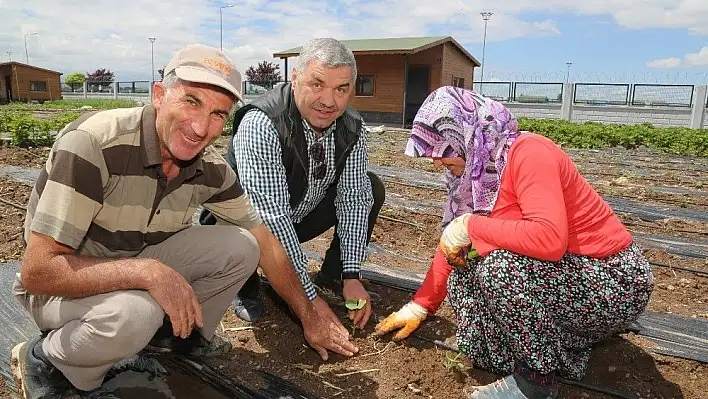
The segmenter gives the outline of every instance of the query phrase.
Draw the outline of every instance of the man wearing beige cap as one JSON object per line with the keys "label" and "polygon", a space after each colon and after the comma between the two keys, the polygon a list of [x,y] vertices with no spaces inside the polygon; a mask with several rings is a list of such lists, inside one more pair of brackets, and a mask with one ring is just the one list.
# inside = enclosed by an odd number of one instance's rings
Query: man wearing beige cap
{"label": "man wearing beige cap", "polygon": [[[302,321],[306,341],[326,359],[328,349],[349,356],[358,350],[333,323],[320,317],[303,290],[283,248],[265,226],[247,198],[235,173],[210,144],[220,135],[235,100],[240,99],[241,75],[222,52],[203,45],[189,45],[180,50],[167,65],[163,81],[155,84],[151,106],[86,113],[60,131],[31,195],[25,222],[26,251],[13,288],[14,295],[33,317],[42,335],[17,345],[12,352],[13,372],[25,398],[59,398],[69,394],[106,398],[115,397],[100,387],[107,375],[141,364],[146,371],[160,374],[155,361],[134,361],[145,347],[197,356],[223,353],[231,347],[213,334],[223,314],[247,278],[260,266],[277,292],[284,298]],[[192,218],[199,205],[211,211],[221,222],[214,226],[192,226]]]}

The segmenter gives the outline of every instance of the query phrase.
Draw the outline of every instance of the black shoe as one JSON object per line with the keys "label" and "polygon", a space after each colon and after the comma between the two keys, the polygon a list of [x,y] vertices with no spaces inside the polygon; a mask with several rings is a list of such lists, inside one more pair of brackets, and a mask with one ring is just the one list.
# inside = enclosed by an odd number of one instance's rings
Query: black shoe
{"label": "black shoe", "polygon": [[264,305],[263,300],[259,297],[252,298],[244,297],[242,298],[237,295],[232,304],[236,316],[245,321],[249,322],[253,322],[263,317],[264,313]]}
{"label": "black shoe", "polygon": [[122,399],[117,396],[110,392],[109,392],[102,388],[100,388],[87,392],[82,392],[79,396],[79,398],[84,399]]}
{"label": "black shoe", "polygon": [[114,365],[107,374],[105,380],[108,380],[124,372],[129,371],[148,374],[148,380],[151,381],[155,378],[163,378],[170,375],[169,371],[153,356],[148,354],[140,353],[123,360]]}
{"label": "black shoe", "polygon": [[23,398],[28,399],[63,398],[76,392],[73,386],[68,380],[45,356],[42,347],[43,337],[39,336],[29,341],[22,342],[14,347],[11,353],[11,366],[17,390],[21,393]]}
{"label": "black shoe", "polygon": [[232,348],[230,341],[217,333],[214,334],[211,340],[208,340],[202,336],[199,332],[195,331],[186,339],[176,338],[173,343],[174,353],[181,354],[190,357],[195,357],[199,358],[206,357],[212,357],[222,355],[228,353]]}
{"label": "black shoe", "polygon": [[162,325],[155,334],[145,348],[145,352],[152,353],[170,353],[179,354],[192,357],[209,357],[221,355],[229,352],[232,348],[231,343],[227,340],[215,333],[211,341],[205,339],[197,329],[193,330],[189,337],[185,339],[174,336],[172,324],[166,316]]}

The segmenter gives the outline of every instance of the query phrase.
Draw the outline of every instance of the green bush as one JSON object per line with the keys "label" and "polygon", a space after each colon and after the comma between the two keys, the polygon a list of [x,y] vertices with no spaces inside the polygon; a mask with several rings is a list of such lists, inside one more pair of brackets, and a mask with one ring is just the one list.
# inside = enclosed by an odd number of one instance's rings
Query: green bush
{"label": "green bush", "polygon": [[521,117],[519,121],[520,129],[530,131],[544,135],[560,145],[567,147],[593,149],[599,149],[616,146],[632,149],[642,146],[674,154],[708,156],[708,129],[693,129],[677,127],[658,128],[648,123],[635,125],[609,124],[604,124],[597,122],[573,123],[561,120],[541,120]]}
{"label": "green bush", "polygon": [[95,109],[104,109],[125,108],[136,107],[136,101],[129,99],[103,99],[90,98],[86,99],[67,99],[52,101],[47,101],[41,104],[37,103],[28,103],[14,102],[0,107],[0,110],[24,110],[28,111],[54,109],[66,110],[77,109],[85,106],[89,106]]}
{"label": "green bush", "polygon": [[40,146],[50,146],[53,142],[53,134],[78,117],[79,113],[63,113],[51,118],[39,118],[32,116],[29,112],[0,110],[0,134],[9,133],[12,145],[21,147]]}
{"label": "green bush", "polygon": [[[533,119],[521,117],[519,121],[520,128],[544,135],[560,145],[575,148],[598,149],[617,146],[631,149],[642,146],[674,154],[708,156],[708,129],[672,128],[658,128],[648,124],[631,125],[605,124],[596,122],[574,123],[555,119]],[[28,111],[20,111],[0,106],[0,135],[9,133],[13,145],[22,146],[49,146],[53,141],[53,134],[78,117],[80,113],[72,112],[59,113],[55,116],[44,118],[35,117]],[[224,134],[230,134],[233,112],[225,125]]]}

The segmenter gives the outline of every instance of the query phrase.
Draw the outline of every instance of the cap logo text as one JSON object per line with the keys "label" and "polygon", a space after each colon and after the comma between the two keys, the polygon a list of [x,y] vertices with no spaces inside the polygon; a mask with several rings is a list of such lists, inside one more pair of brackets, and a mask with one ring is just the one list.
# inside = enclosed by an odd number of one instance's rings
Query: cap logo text
{"label": "cap logo text", "polygon": [[201,61],[215,68],[220,70],[224,73],[226,74],[230,74],[231,72],[231,67],[226,63],[217,59],[213,58],[204,57]]}

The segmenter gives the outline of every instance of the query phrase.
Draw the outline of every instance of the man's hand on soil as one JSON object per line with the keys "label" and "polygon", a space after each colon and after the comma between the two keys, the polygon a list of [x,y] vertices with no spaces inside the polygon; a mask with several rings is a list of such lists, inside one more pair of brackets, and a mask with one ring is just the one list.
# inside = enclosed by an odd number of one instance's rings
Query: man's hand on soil
{"label": "man's hand on soil", "polygon": [[348,313],[349,317],[353,324],[359,328],[363,329],[371,316],[372,310],[370,297],[360,281],[356,279],[345,279],[343,282],[343,296],[345,301],[356,300],[354,301],[364,300],[365,304],[361,309],[355,310],[350,310]]}
{"label": "man's hand on soil", "polygon": [[345,338],[349,340],[349,332],[344,326],[339,319],[334,313],[326,302],[321,297],[317,297],[312,301],[319,316],[334,323],[341,331]]}
{"label": "man's hand on soil", "polygon": [[307,342],[318,352],[322,359],[326,361],[329,357],[328,350],[338,353],[345,356],[352,356],[360,350],[355,345],[348,340],[348,336],[343,333],[338,326],[329,319],[322,317],[314,311],[312,316],[303,322],[304,335]]}

